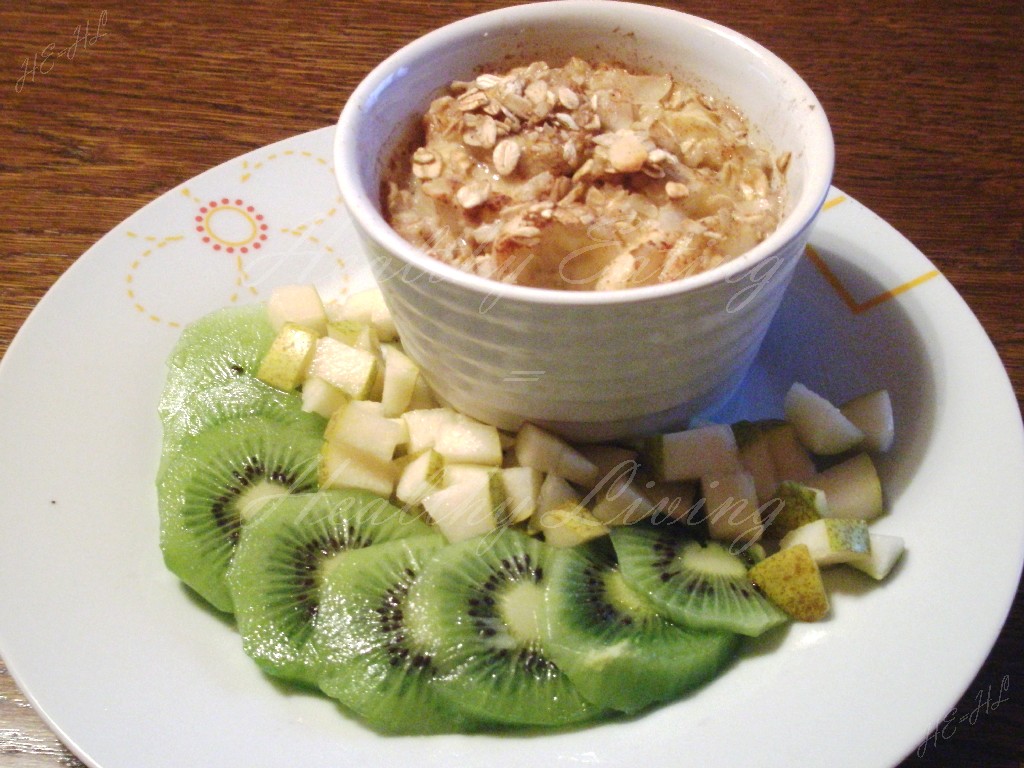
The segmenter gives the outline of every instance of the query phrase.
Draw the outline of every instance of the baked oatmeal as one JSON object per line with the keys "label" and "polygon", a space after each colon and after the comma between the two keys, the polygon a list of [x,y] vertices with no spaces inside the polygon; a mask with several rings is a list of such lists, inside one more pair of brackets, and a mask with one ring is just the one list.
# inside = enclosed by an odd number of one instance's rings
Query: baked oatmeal
{"label": "baked oatmeal", "polygon": [[608,290],[672,281],[710,269],[750,249],[775,230],[784,209],[788,153],[776,156],[732,107],[667,74],[634,74],[620,67],[573,58],[560,68],[539,61],[501,74],[484,74],[469,82],[456,82],[431,104],[423,118],[422,133],[400,178],[388,182],[384,191],[386,215],[397,232],[438,259],[472,273],[519,285],[572,290]]}

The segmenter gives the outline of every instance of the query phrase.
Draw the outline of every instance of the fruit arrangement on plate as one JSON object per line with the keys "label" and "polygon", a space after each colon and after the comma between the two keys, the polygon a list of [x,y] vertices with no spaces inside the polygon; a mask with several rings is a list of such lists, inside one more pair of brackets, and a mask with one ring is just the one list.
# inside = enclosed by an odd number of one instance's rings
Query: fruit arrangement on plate
{"label": "fruit arrangement on plate", "polygon": [[682,431],[610,444],[574,445],[531,423],[510,435],[441,404],[403,348],[383,299],[375,289],[325,304],[314,285],[277,288],[266,304],[222,308],[187,327],[168,360],[167,381],[158,407],[165,435],[157,483],[163,556],[169,569],[213,607],[234,616],[244,650],[268,675],[323,692],[378,732],[402,734],[567,727],[635,713],[688,694],[721,672],[741,651],[743,641],[795,620],[815,622],[829,613],[829,597],[819,568],[843,564],[882,580],[904,552],[902,539],[870,531],[870,521],[884,512],[882,488],[870,454],[889,449],[895,432],[888,393],[874,391],[839,407],[797,383],[788,391],[780,420],[696,425]]}

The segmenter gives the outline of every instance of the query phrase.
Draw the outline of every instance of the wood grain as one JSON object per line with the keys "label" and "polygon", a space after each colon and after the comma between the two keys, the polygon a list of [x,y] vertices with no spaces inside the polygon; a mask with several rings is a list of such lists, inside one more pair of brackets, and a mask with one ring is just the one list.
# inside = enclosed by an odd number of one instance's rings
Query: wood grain
{"label": "wood grain", "polygon": [[[332,123],[355,83],[381,58],[433,27],[477,11],[509,4],[491,0],[442,2],[337,0],[329,4],[261,1],[92,3],[75,0],[0,5],[0,104],[0,356],[49,286],[101,235],[162,192],[212,166],[265,144]],[[1017,0],[967,0],[957,3],[793,0],[696,0],[684,3],[657,3],[715,19],[757,39],[792,64],[816,90],[832,122],[837,148],[836,185],[890,222],[935,262],[977,314],[1007,367],[1019,403],[1024,395],[1024,130],[1024,42],[1024,5]],[[925,767],[979,765],[1007,768],[1024,765],[1024,600],[1018,595],[1006,625],[987,662],[957,705],[959,713],[972,712],[980,696],[1008,681],[1007,701],[946,737],[941,734],[901,765]],[[0,664],[0,765],[31,768],[79,765],[40,721]],[[72,58],[45,58],[45,51],[68,48],[88,22],[95,40],[79,44]],[[103,37],[95,30],[104,13]]]}

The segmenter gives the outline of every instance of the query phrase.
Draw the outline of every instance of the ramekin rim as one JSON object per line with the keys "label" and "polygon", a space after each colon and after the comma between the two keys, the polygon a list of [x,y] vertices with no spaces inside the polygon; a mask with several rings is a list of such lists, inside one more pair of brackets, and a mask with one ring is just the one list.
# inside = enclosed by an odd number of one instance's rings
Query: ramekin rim
{"label": "ramekin rim", "polygon": [[[471,15],[434,29],[399,48],[375,66],[356,87],[343,107],[336,125],[333,151],[334,171],[344,203],[350,215],[382,247],[406,266],[496,300],[505,299],[529,303],[567,305],[608,305],[648,301],[691,292],[720,283],[752,270],[803,236],[821,210],[831,186],[835,157],[834,141],[825,111],[813,90],[789,64],[757,41],[721,23],[681,11],[619,0],[541,0]],[[438,260],[404,239],[390,226],[360,182],[355,164],[345,154],[355,150],[353,138],[366,101],[404,62],[415,59],[455,35],[462,37],[484,33],[493,24],[509,25],[530,21],[572,18],[583,6],[602,7],[624,22],[629,14],[641,14],[686,20],[750,51],[775,74],[786,89],[808,106],[813,129],[807,131],[806,151],[813,149],[820,162],[807,166],[803,192],[775,230],[764,240],[738,257],[696,275],[653,285],[597,291],[544,288],[507,283],[471,273]]]}

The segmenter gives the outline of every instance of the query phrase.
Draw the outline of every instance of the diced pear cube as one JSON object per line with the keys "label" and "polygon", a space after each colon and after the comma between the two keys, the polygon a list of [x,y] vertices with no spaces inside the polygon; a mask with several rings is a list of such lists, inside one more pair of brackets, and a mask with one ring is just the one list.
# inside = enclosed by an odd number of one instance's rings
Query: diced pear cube
{"label": "diced pear cube", "polygon": [[655,506],[644,492],[636,484],[622,480],[610,483],[608,487],[602,487],[593,497],[592,517],[607,526],[630,525],[653,515],[655,511]]}
{"label": "diced pear cube", "polygon": [[338,312],[339,319],[355,320],[370,323],[375,329],[381,341],[390,341],[397,338],[397,332],[390,311],[385,302],[382,294],[378,288],[371,288],[349,295]]}
{"label": "diced pear cube", "polygon": [[867,574],[877,580],[882,580],[888,575],[904,553],[905,547],[903,539],[897,536],[874,533],[869,533],[870,551],[864,554],[858,555],[850,559],[847,564]]}
{"label": "diced pear cube", "polygon": [[569,503],[577,505],[581,504],[581,498],[577,491],[565,479],[553,474],[547,474],[542,481],[537,500],[537,513],[541,513],[559,506]]}
{"label": "diced pear cube", "polygon": [[302,410],[307,412],[316,413],[326,418],[330,418],[333,413],[348,402],[348,398],[343,392],[319,377],[306,377],[302,389]]}
{"label": "diced pear cube", "polygon": [[742,467],[752,476],[759,499],[770,499],[778,484],[775,468],[774,461],[767,436],[763,432],[759,431],[739,448],[739,457]]}
{"label": "diced pear cube", "polygon": [[446,487],[464,482],[466,479],[476,477],[489,477],[490,473],[496,471],[496,468],[477,464],[455,463],[446,462],[442,485],[442,487]]}
{"label": "diced pear cube", "polygon": [[884,511],[882,485],[873,462],[865,452],[854,456],[821,472],[806,481],[807,485],[821,490],[825,493],[827,504],[827,516],[831,518],[844,518],[873,519]]}
{"label": "diced pear cube", "polygon": [[821,519],[802,526],[784,536],[780,542],[780,547],[784,549],[801,543],[807,546],[812,556],[820,567],[849,561],[870,552],[870,545],[867,524],[864,520],[840,519]]}
{"label": "diced pear cube", "polygon": [[319,484],[321,488],[355,488],[367,490],[386,498],[391,496],[394,488],[394,470],[391,464],[347,444],[338,444],[325,442],[321,451],[321,461],[319,469]]}
{"label": "diced pear cube", "polygon": [[768,532],[775,538],[780,538],[797,528],[825,517],[828,512],[826,495],[823,491],[791,481],[785,481],[778,486],[773,497],[766,506],[768,510],[766,524]]}
{"label": "diced pear cube", "polygon": [[437,408],[439,404],[429,384],[421,373],[416,378],[408,407],[409,410],[416,410]]}
{"label": "diced pear cube", "polygon": [[894,440],[895,430],[893,410],[889,392],[883,389],[871,392],[851,400],[840,407],[841,413],[863,432],[865,436],[862,446],[865,450],[883,452],[889,450]]}
{"label": "diced pear cube", "polygon": [[771,427],[764,432],[764,437],[771,455],[775,473],[775,477],[778,482],[788,481],[803,482],[816,473],[817,469],[812,458],[806,449],[800,442],[795,429],[791,424],[784,424],[779,426]]}
{"label": "diced pear cube", "polygon": [[403,425],[383,415],[381,405],[372,401],[361,401],[355,400],[348,403],[333,414],[328,423],[324,433],[325,440],[333,444],[343,444],[351,446],[384,462],[389,462],[394,456],[395,450],[405,436]]}
{"label": "diced pear cube", "polygon": [[505,487],[508,504],[508,518],[510,523],[521,522],[530,518],[535,513],[544,475],[539,471],[529,467],[516,466],[502,469],[501,474]]}
{"label": "diced pear cube", "polygon": [[306,284],[281,286],[273,289],[267,303],[268,316],[272,326],[278,331],[287,323],[297,324],[311,330],[319,336],[326,334],[327,318],[321,297],[315,286]]}
{"label": "diced pear cube", "polygon": [[377,371],[378,361],[374,354],[348,345],[329,337],[323,337],[317,340],[315,353],[309,368],[309,375],[323,379],[354,399],[364,399],[370,394]]}
{"label": "diced pear cube", "polygon": [[568,503],[548,510],[539,516],[539,527],[544,536],[545,542],[554,547],[572,547],[598,537],[610,534],[610,529],[598,520],[584,506]]}
{"label": "diced pear cube", "polygon": [[376,331],[371,324],[353,320],[330,321],[327,326],[327,336],[350,346],[375,354],[380,348],[379,340]]}
{"label": "diced pear cube", "polygon": [[646,442],[645,453],[657,478],[665,481],[694,480],[702,477],[724,475],[740,470],[738,448],[732,428],[728,425],[711,424],[677,432],[654,436]]}
{"label": "diced pear cube", "polygon": [[639,469],[638,452],[634,450],[614,445],[598,444],[584,444],[576,448],[581,455],[597,467],[597,477],[596,486],[600,487],[624,475],[634,476]]}
{"label": "diced pear cube", "polygon": [[503,516],[506,503],[503,483],[499,472],[495,471],[466,478],[458,483],[434,492],[423,499],[422,504],[426,512],[449,541],[455,542],[485,534],[496,529]]}
{"label": "diced pear cube", "polygon": [[384,369],[381,399],[386,416],[398,417],[408,409],[419,374],[419,367],[396,346],[388,344],[382,347]]}
{"label": "diced pear cube", "polygon": [[434,449],[452,463],[472,463],[499,467],[503,458],[500,439],[496,427],[475,420],[461,414],[456,414],[452,419],[441,426],[434,443]]}
{"label": "diced pear cube", "polygon": [[278,332],[261,362],[256,377],[273,387],[286,391],[293,391],[306,379],[307,371],[314,356],[318,338],[315,332],[303,326],[291,323],[284,323]]}
{"label": "diced pear cube", "polygon": [[800,544],[780,551],[755,564],[749,571],[749,578],[773,603],[786,613],[797,620],[812,622],[823,618],[829,613],[829,602],[819,568],[806,545]]}
{"label": "diced pear cube", "polygon": [[812,391],[797,381],[790,388],[784,400],[784,409],[786,420],[793,425],[801,442],[813,453],[821,455],[834,455],[856,447],[864,440],[864,433],[834,405],[822,396]]}
{"label": "diced pear cube", "polygon": [[454,410],[447,408],[432,408],[406,411],[401,417],[406,423],[408,430],[408,453],[415,454],[434,446],[443,426],[454,420],[458,416]]}
{"label": "diced pear cube", "polygon": [[405,504],[414,505],[420,505],[424,498],[442,487],[445,473],[445,467],[443,457],[435,451],[428,449],[407,464],[399,477],[395,490],[396,497]]}
{"label": "diced pear cube", "polygon": [[587,459],[567,442],[553,434],[530,423],[525,423],[517,433],[514,450],[516,458],[520,465],[531,467],[545,473],[551,473],[589,488],[599,479],[597,466]]}
{"label": "diced pear cube", "polygon": [[752,544],[760,538],[763,532],[763,525],[753,477],[745,471],[741,470],[720,475],[701,478],[701,486],[705,499],[705,511],[710,539],[739,546]]}

